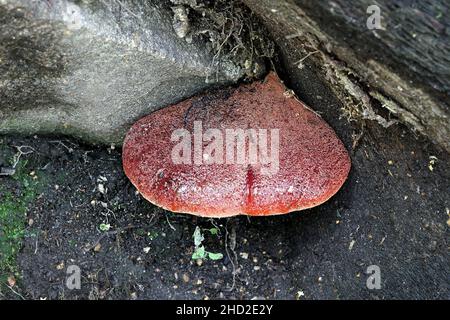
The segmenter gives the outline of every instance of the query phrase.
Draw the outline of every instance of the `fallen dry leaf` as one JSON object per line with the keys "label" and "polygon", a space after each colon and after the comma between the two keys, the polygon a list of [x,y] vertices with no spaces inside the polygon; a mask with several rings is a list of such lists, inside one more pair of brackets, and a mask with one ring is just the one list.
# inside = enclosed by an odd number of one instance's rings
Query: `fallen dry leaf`
{"label": "fallen dry leaf", "polygon": [[99,252],[101,249],[101,245],[99,242],[94,248],[95,253],[96,252]]}
{"label": "fallen dry leaf", "polygon": [[14,287],[16,283],[16,280],[14,276],[9,276],[7,280],[8,283],[10,287]]}

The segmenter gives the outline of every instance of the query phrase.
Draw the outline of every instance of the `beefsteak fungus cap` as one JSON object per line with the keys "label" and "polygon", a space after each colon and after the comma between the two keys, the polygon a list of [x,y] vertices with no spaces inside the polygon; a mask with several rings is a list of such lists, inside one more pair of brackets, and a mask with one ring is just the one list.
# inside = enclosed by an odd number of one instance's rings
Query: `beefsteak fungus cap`
{"label": "beefsteak fungus cap", "polygon": [[125,173],[144,198],[156,205],[171,211],[206,217],[228,217],[242,214],[256,216],[282,214],[314,207],[326,201],[339,190],[347,178],[351,164],[349,156],[343,144],[329,125],[319,116],[297,99],[285,88],[276,74],[272,72],[263,81],[203,94],[159,110],[136,122],[126,136],[123,149],[123,165]]}

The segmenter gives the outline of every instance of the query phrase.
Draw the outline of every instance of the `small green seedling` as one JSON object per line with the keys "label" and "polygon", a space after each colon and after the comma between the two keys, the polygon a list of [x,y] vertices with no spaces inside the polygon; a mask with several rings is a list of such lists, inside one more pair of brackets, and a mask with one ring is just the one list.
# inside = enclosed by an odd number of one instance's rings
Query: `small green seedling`
{"label": "small green seedling", "polygon": [[108,224],[101,223],[99,227],[100,231],[105,232],[109,231],[111,227],[111,226],[112,225]]}
{"label": "small green seedling", "polygon": [[218,229],[214,227],[212,228],[207,230],[209,231],[211,235],[218,235],[219,231],[219,229]]}
{"label": "small green seedling", "polygon": [[199,247],[195,247],[194,253],[192,255],[192,259],[194,260],[201,259],[205,259],[207,256],[206,251],[203,245]]}
{"label": "small green seedling", "polygon": [[[206,250],[202,243],[204,240],[204,236],[201,231],[201,229],[197,226],[195,230],[193,235],[195,248],[193,253],[192,255],[192,259],[195,260],[202,259],[200,260],[206,259],[215,260],[219,260],[223,258],[223,254],[221,253],[213,253]],[[213,228],[208,230],[213,235],[217,234],[218,230],[215,228]],[[216,231],[210,231],[214,229]]]}
{"label": "small green seedling", "polygon": [[216,253],[208,252],[208,255],[209,259],[214,260],[219,260],[223,258],[223,254],[221,253]]}

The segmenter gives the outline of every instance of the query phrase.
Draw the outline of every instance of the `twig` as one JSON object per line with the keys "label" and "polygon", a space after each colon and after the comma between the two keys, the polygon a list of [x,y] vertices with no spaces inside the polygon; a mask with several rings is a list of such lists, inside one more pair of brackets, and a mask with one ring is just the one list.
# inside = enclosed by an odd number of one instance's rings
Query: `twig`
{"label": "twig", "polygon": [[36,238],[35,245],[35,249],[34,254],[37,254],[38,249],[38,245],[39,235],[37,235]]}
{"label": "twig", "polygon": [[361,131],[358,133],[352,133],[352,138],[353,142],[352,143],[352,150],[356,150],[356,149],[359,144],[359,143],[365,132],[364,129],[364,125],[361,126]]}
{"label": "twig", "polygon": [[[12,166],[12,168],[16,168],[17,164],[18,164],[20,159],[22,155],[26,155],[34,152],[36,150],[30,146],[22,145],[24,146],[15,146],[15,147],[18,151],[14,156],[14,162]],[[27,148],[32,149],[27,151],[22,151],[22,148]]]}
{"label": "twig", "polygon": [[[232,285],[230,289],[227,291],[233,291],[235,287],[236,279],[236,267],[234,259],[231,258],[230,252],[228,248],[228,244],[229,236],[228,229],[227,224],[228,226],[228,219],[225,228],[225,250],[230,261],[232,265],[233,270],[232,273],[233,280],[232,281]],[[232,228],[232,234],[230,240],[230,248],[234,255],[237,264],[237,256],[235,251],[234,251],[236,244],[236,232],[234,228]]]}
{"label": "twig", "polygon": [[316,53],[317,53],[321,52],[319,50],[315,50],[315,51],[310,52],[305,56],[293,64],[295,64],[300,65],[302,62],[310,56]]}
{"label": "twig", "polygon": [[94,244],[86,249],[84,250],[87,252],[95,248],[100,242],[102,240],[106,237],[113,235],[115,235],[123,232],[127,230],[135,228],[137,226],[131,225],[112,231],[108,231],[102,234],[97,240]]}
{"label": "twig", "polygon": [[56,143],[62,146],[70,153],[74,152],[73,151],[73,148],[71,148],[65,145],[62,141],[58,140],[54,140],[56,141],[48,141],[51,143]]}
{"label": "twig", "polygon": [[6,285],[12,292],[18,296],[23,300],[26,300],[21,294],[14,290],[11,286],[7,285]]}
{"label": "twig", "polygon": [[123,8],[129,13],[133,16],[138,19],[140,19],[140,17],[132,11],[120,1],[119,0],[115,0],[120,4],[120,6]]}
{"label": "twig", "polygon": [[302,33],[300,32],[296,32],[298,33],[290,34],[285,36],[285,39],[288,40],[298,37],[302,36]]}
{"label": "twig", "polygon": [[166,220],[170,228],[174,231],[176,231],[176,228],[174,227],[173,226],[170,222],[167,214],[166,216]]}

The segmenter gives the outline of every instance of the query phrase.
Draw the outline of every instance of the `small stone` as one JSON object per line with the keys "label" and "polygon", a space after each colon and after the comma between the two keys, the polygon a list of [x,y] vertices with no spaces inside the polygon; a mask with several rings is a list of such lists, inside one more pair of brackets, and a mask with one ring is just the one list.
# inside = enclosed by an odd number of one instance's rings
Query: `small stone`
{"label": "small stone", "polygon": [[106,192],[106,190],[103,184],[99,183],[101,184],[98,184],[98,190],[100,193],[105,194]]}
{"label": "small stone", "polygon": [[147,253],[145,254],[149,253],[151,248],[149,247],[144,247],[143,249],[144,253]]}
{"label": "small stone", "polygon": [[101,244],[99,243],[94,247],[94,251],[96,252],[100,252],[101,248]]}
{"label": "small stone", "polygon": [[249,254],[245,252],[241,252],[240,255],[241,258],[244,259],[248,259],[249,255]]}
{"label": "small stone", "polygon": [[351,240],[351,241],[348,248],[350,252],[352,250],[354,245],[356,241],[355,240]]}
{"label": "small stone", "polygon": [[182,277],[183,281],[186,283],[188,283],[190,279],[189,275],[186,273],[184,273]]}

